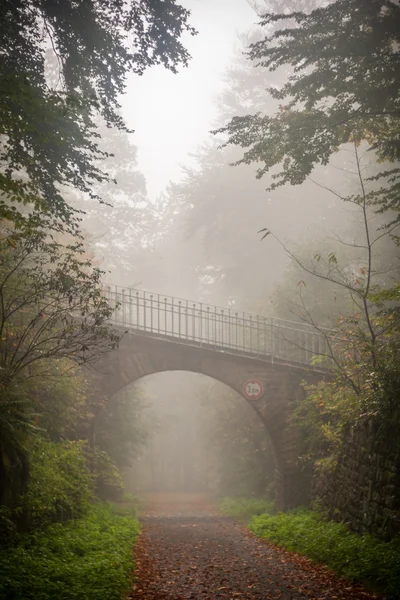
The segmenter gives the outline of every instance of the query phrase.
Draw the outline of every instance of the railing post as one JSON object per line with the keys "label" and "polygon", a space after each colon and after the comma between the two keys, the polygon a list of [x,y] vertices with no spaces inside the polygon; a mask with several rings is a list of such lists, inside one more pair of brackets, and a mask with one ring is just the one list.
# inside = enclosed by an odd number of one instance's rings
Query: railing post
{"label": "railing post", "polygon": [[123,327],[125,324],[125,312],[126,308],[125,297],[125,290],[126,289],[122,288],[122,297],[121,301],[122,315],[122,321]]}
{"label": "railing post", "polygon": [[264,317],[263,325],[264,335],[264,350],[263,354],[266,355],[268,354],[267,347],[267,326],[266,317]]}
{"label": "railing post", "polygon": [[[108,302],[111,306],[112,308],[112,303],[111,288],[110,286],[106,286],[108,287],[106,288],[108,292]],[[114,318],[115,320],[115,315]]]}
{"label": "railing post", "polygon": [[214,328],[214,346],[217,347],[217,308],[215,305],[214,310],[214,321],[215,319]]}
{"label": "railing post", "polygon": [[151,293],[150,298],[150,331],[153,332],[153,296]]}
{"label": "railing post", "polygon": [[181,302],[179,299],[178,304],[178,333],[179,339],[181,336]]}
{"label": "railing post", "polygon": [[237,350],[238,348],[238,338],[239,340],[238,333],[238,314],[236,311],[235,316],[236,335],[235,338],[235,346]]}
{"label": "railing post", "polygon": [[130,287],[129,289],[129,325],[131,328],[132,324],[132,291]]}
{"label": "railing post", "polygon": [[140,304],[139,295],[139,291],[137,291],[136,294],[136,314],[137,326],[139,330],[141,326],[140,323]]}
{"label": "railing post", "polygon": [[143,292],[143,316],[144,328],[145,332],[147,330],[146,323],[146,311],[147,313],[146,306],[146,292]]}
{"label": "railing post", "polygon": [[185,327],[186,339],[188,339],[189,335],[189,305],[188,300],[186,300],[185,317]]}
{"label": "railing post", "polygon": [[274,333],[273,320],[271,317],[271,363],[275,362],[274,361]]}
{"label": "railing post", "polygon": [[158,293],[157,298],[157,332],[160,333],[160,298]]}

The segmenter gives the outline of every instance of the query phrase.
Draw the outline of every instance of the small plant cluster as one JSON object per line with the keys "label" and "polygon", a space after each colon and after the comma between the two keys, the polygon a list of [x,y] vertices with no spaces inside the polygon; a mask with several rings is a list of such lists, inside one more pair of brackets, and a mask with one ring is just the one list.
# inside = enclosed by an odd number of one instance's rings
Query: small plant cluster
{"label": "small plant cluster", "polygon": [[132,546],[138,534],[139,524],[135,516],[135,508],[128,510],[125,506],[123,516],[115,506],[100,504],[91,507],[86,516],[78,520],[53,524],[44,531],[25,535],[17,547],[0,550],[0,598],[12,598],[16,600],[53,600],[58,597],[67,600],[121,600],[129,589],[132,567]]}
{"label": "small plant cluster", "polygon": [[345,525],[328,520],[324,515],[318,512],[304,509],[298,509],[287,513],[271,514],[264,514],[253,517],[249,526],[250,530],[259,537],[267,539],[273,543],[286,549],[306,556],[314,561],[326,564],[339,574],[353,581],[359,581],[378,591],[385,593],[387,598],[399,598],[400,582],[400,538],[393,539],[389,542],[384,542],[370,535],[361,536],[348,530]]}
{"label": "small plant cluster", "polygon": [[228,516],[241,520],[248,521],[255,515],[272,514],[274,513],[274,505],[272,501],[266,499],[254,498],[225,498],[221,502],[219,507],[222,513]]}

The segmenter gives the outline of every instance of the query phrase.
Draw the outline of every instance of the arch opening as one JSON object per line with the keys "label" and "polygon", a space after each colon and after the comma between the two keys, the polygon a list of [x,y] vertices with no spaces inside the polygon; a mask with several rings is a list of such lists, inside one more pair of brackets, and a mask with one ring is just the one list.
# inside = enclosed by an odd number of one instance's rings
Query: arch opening
{"label": "arch opening", "polygon": [[[231,386],[205,374],[184,370],[167,370],[142,376],[122,387],[109,398],[103,410],[108,422],[114,417],[116,422],[123,423],[120,444],[125,447],[127,454],[122,470],[127,490],[133,494],[162,493],[206,493],[218,496],[263,497],[273,499],[275,491],[275,479],[280,477],[278,456],[265,422],[258,413],[258,409]],[[131,415],[136,421],[133,432],[134,440],[129,448],[126,428],[129,418],[123,422],[121,411],[131,411]],[[102,419],[98,420],[97,442],[104,443],[105,436],[102,432]],[[120,461],[119,448],[107,447],[107,451]]]}

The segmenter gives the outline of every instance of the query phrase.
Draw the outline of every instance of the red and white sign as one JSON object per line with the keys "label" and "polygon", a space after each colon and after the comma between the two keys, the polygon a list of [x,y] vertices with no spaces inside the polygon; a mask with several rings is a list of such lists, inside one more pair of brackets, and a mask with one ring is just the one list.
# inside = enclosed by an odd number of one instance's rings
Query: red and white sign
{"label": "red and white sign", "polygon": [[250,400],[257,400],[262,396],[264,392],[263,387],[260,381],[256,380],[248,380],[244,385],[243,390],[244,396]]}

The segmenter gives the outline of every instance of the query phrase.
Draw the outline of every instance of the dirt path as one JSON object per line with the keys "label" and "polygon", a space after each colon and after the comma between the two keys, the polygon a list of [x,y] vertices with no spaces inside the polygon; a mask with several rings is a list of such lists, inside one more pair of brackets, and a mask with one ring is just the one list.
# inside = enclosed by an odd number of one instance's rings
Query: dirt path
{"label": "dirt path", "polygon": [[335,577],[327,568],[313,565],[305,559],[278,549],[254,537],[243,527],[220,515],[205,496],[177,495],[164,494],[148,497],[143,530],[135,552],[137,568],[134,590],[131,596],[132,600],[299,600],[307,599],[322,600],[369,600],[376,597]]}

